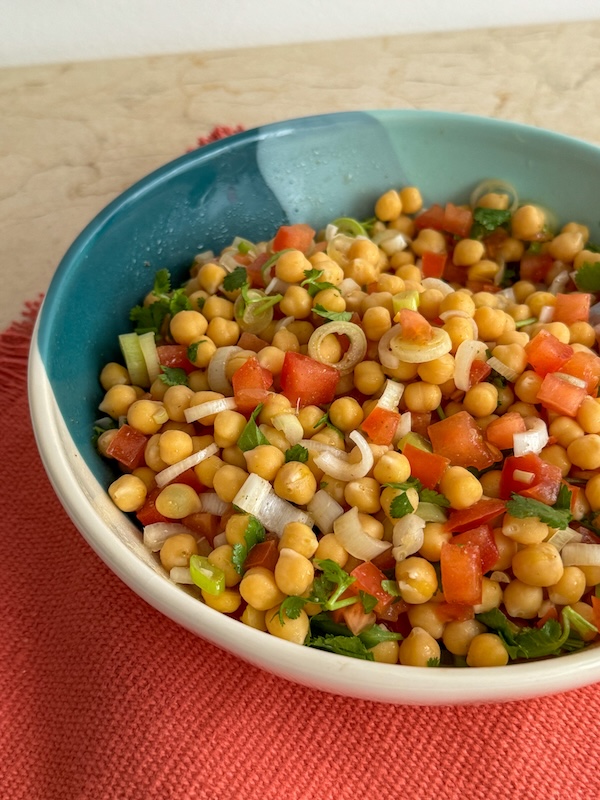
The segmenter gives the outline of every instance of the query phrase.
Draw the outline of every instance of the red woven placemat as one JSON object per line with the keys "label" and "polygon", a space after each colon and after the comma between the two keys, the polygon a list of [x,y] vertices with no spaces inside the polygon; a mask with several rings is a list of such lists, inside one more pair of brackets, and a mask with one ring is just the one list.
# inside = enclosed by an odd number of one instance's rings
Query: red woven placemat
{"label": "red woven placemat", "polygon": [[266,674],[188,633],[143,602],[104,566],[71,524],[50,487],[36,450],[26,400],[26,356],[37,306],[30,304],[23,319],[0,336],[0,384],[2,388],[3,427],[0,436],[0,485],[2,489],[0,584],[0,797],[4,800],[176,800],[343,800],[401,798],[416,800],[513,798],[524,800],[595,800],[600,794],[600,684],[557,696],[524,702],[474,707],[396,707],[332,696],[295,685]]}

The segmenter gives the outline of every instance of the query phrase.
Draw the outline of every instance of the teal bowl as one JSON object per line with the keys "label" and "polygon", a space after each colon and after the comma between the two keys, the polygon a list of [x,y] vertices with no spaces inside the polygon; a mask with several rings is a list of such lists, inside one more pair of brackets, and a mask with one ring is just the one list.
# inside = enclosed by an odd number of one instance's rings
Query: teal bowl
{"label": "teal bowl", "polygon": [[117,335],[129,330],[128,311],[147,293],[157,269],[164,267],[183,281],[196,252],[208,249],[219,251],[237,234],[252,240],[269,239],[280,224],[308,222],[317,229],[337,216],[369,217],[378,194],[392,186],[419,185],[426,204],[441,201],[466,202],[473,187],[484,178],[500,178],[515,184],[521,199],[536,201],[553,210],[561,221],[576,220],[590,226],[592,240],[600,241],[600,216],[597,212],[597,188],[600,184],[600,148],[553,132],[496,120],[449,113],[389,110],[322,115],[281,122],[241,133],[183,156],[145,177],[107,206],[76,239],[56,270],[38,319],[30,354],[29,391],[33,424],[44,465],[61,502],[91,547],[136,593],[179,624],[237,656],[278,675],[318,689],[359,698],[395,703],[443,704],[513,700],[570,689],[600,680],[600,648],[554,659],[487,670],[430,669],[364,662],[294,645],[248,627],[201,604],[172,582],[142,545],[137,527],[111,504],[105,491],[114,474],[96,453],[89,438],[102,393],[97,377],[103,364],[119,357]]}

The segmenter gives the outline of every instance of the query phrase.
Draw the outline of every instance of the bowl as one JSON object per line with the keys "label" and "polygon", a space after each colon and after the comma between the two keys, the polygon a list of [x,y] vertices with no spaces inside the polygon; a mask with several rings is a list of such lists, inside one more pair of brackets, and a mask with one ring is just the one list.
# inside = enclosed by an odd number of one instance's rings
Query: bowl
{"label": "bowl", "polygon": [[115,475],[92,448],[90,433],[102,395],[97,376],[103,363],[119,358],[117,336],[128,329],[128,310],[146,294],[156,270],[164,266],[183,280],[197,251],[222,249],[238,234],[255,240],[271,238],[278,225],[302,221],[318,228],[339,215],[370,217],[375,199],[389,186],[418,185],[427,204],[439,201],[466,202],[473,186],[488,176],[513,182],[523,199],[534,199],[552,209],[561,220],[575,219],[590,226],[592,240],[600,240],[596,192],[600,182],[600,148],[552,132],[496,120],[449,113],[389,110],[321,115],[267,125],[212,144],[173,161],[138,182],[104,209],[75,240],[57,269],[41,309],[30,350],[29,387],[32,420],[41,456],[57,495],[78,529],[97,554],[130,588],[158,610],[197,635],[263,669],[306,686],[352,697],[398,704],[454,704],[516,700],[575,688],[600,680],[600,649],[593,648],[557,658],[490,669],[422,668],[366,662],[295,645],[246,626],[205,606],[172,582],[142,544],[138,527],[109,500],[106,488]]}

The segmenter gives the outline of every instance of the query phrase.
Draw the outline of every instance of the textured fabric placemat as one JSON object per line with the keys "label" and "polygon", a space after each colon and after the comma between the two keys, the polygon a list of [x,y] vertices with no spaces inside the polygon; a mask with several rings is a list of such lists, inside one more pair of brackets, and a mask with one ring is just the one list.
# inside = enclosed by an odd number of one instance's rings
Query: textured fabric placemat
{"label": "textured fabric placemat", "polygon": [[514,798],[518,800],[596,800],[600,795],[600,684],[552,697],[502,705],[435,707],[390,706],[323,694],[273,677],[195,637],[148,606],[107,569],[75,529],[54,494],[38,456],[30,423],[26,393],[27,354],[37,303],[31,303],[24,316],[0,336],[0,375],[2,419],[0,438],[0,546],[0,799],[7,800],[342,800],[401,798],[416,800]]}

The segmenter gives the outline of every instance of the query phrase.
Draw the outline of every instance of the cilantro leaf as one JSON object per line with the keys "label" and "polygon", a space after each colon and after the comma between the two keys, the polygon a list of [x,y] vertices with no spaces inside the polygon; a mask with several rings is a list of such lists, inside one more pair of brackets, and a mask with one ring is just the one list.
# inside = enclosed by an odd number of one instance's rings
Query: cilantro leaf
{"label": "cilantro leaf", "polygon": [[243,287],[243,286],[248,284],[248,275],[247,271],[244,267],[240,266],[235,268],[232,272],[227,274],[223,280],[222,287],[227,292],[232,292]]}
{"label": "cilantro leaf", "polygon": [[300,285],[306,288],[311,298],[314,297],[321,291],[328,289],[333,289],[338,290],[338,287],[327,281],[319,281],[319,279],[323,274],[323,270],[313,269],[304,271],[305,278]]}
{"label": "cilantro leaf", "polygon": [[428,667],[439,667],[440,665],[440,657],[436,658],[432,657],[427,660],[426,665]]}
{"label": "cilantro leaf", "polygon": [[531,517],[537,517],[542,522],[554,528],[566,528],[573,517],[569,508],[556,508],[534,499],[521,496],[516,494],[512,494],[511,498],[506,504],[506,511],[513,516],[521,519]]}
{"label": "cilantro leaf", "polygon": [[410,501],[406,492],[404,492],[392,499],[390,506],[390,516],[395,519],[401,518],[408,514],[413,513],[414,509]]}
{"label": "cilantro leaf", "polygon": [[359,597],[364,609],[365,613],[367,614],[371,613],[377,604],[378,603],[378,599],[372,595],[362,590],[359,590]]}
{"label": "cilantro leaf", "polygon": [[309,455],[308,449],[298,443],[290,448],[285,452],[285,463],[292,461],[298,461],[302,463],[306,463],[308,461]]}
{"label": "cilantro leaf", "polygon": [[156,271],[152,292],[155,296],[167,295],[171,290],[171,279],[169,271],[165,268]]}
{"label": "cilantro leaf", "polygon": [[147,306],[142,306],[138,305],[131,309],[129,317],[131,321],[137,323],[134,328],[134,332],[141,334],[148,332],[160,333],[163,323],[169,312],[168,302],[159,300]]}
{"label": "cilantro leaf", "polygon": [[423,502],[433,503],[434,504],[441,507],[446,508],[450,506],[449,500],[442,494],[437,492],[437,491],[425,488],[420,492],[420,501]]}
{"label": "cilantro leaf", "polygon": [[565,484],[561,484],[558,495],[553,507],[558,510],[566,510],[570,512],[571,509],[572,493],[569,488]]}
{"label": "cilantro leaf", "polygon": [[580,268],[576,271],[574,279],[576,286],[580,291],[591,292],[596,292],[600,291],[600,262],[584,262]]}
{"label": "cilantro leaf", "polygon": [[134,331],[139,334],[152,331],[159,335],[166,316],[172,316],[182,310],[190,310],[192,306],[186,294],[185,286],[172,292],[171,287],[171,277],[168,269],[161,269],[156,272],[153,286],[152,293],[158,299],[146,306],[136,305],[130,312],[130,320],[137,323]]}
{"label": "cilantro leaf", "polygon": [[317,428],[324,424],[328,427],[334,431],[343,439],[345,438],[343,432],[332,424],[329,419],[329,413],[325,412],[323,416],[313,425],[313,429]]}
{"label": "cilantro leaf", "polygon": [[239,448],[244,452],[251,450],[260,445],[269,445],[270,443],[266,436],[260,430],[255,421],[264,404],[259,404],[251,416],[243,430],[238,441]]}
{"label": "cilantro leaf", "polygon": [[163,365],[160,365],[162,372],[158,377],[161,381],[169,387],[179,385],[188,385],[187,373],[182,368],[174,368]]}
{"label": "cilantro leaf", "polygon": [[331,635],[312,637],[308,641],[308,646],[324,650],[341,655],[365,660],[374,661],[374,657],[373,653],[369,651],[360,638],[355,636]]}
{"label": "cilantro leaf", "polygon": [[382,486],[405,491],[410,488],[413,488],[417,490],[417,492],[421,492],[422,488],[422,485],[419,479],[413,477],[409,477],[406,482],[394,482],[384,483]]}
{"label": "cilantro leaf", "polygon": [[244,535],[245,543],[238,542],[233,547],[232,562],[236,571],[239,575],[243,574],[245,561],[249,552],[257,543],[265,541],[265,530],[261,523],[254,517],[250,515]]}
{"label": "cilantro leaf", "polygon": [[498,228],[506,225],[511,220],[511,212],[507,210],[494,209],[481,207],[477,207],[473,213],[473,217],[474,223],[470,234],[471,238],[480,238],[494,231]]}
{"label": "cilantro leaf", "polygon": [[320,316],[325,318],[331,321],[349,321],[352,317],[352,313],[346,311],[342,312],[338,312],[332,311],[325,309],[322,305],[318,304],[313,307],[312,311]]}
{"label": "cilantro leaf", "polygon": [[323,573],[313,580],[313,586],[309,600],[318,603],[326,610],[331,611],[359,601],[357,596],[341,599],[339,598],[351,584],[355,582],[356,578],[343,570],[337,563],[330,559],[314,560],[315,567]]}
{"label": "cilantro leaf", "polygon": [[381,585],[384,591],[391,595],[395,597],[400,597],[400,592],[399,587],[397,581],[393,580],[382,580]]}
{"label": "cilantro leaf", "polygon": [[282,625],[285,625],[284,613],[290,621],[298,618],[304,606],[308,602],[307,599],[298,596],[287,596],[281,604],[278,613],[279,619]]}
{"label": "cilantro leaf", "polygon": [[118,427],[116,421],[108,417],[95,421],[92,430],[91,443],[96,448],[99,437],[108,430],[115,429]]}
{"label": "cilantro leaf", "polygon": [[180,311],[185,310],[191,310],[192,307],[184,287],[183,287],[174,291],[169,299],[169,312],[171,316],[173,316]]}
{"label": "cilantro leaf", "polygon": [[357,636],[367,648],[371,649],[381,642],[402,640],[403,638],[402,634],[393,632],[380,625],[375,624],[360,632]]}

